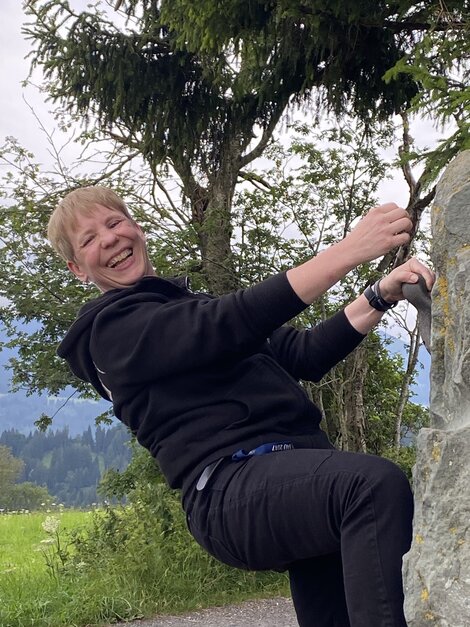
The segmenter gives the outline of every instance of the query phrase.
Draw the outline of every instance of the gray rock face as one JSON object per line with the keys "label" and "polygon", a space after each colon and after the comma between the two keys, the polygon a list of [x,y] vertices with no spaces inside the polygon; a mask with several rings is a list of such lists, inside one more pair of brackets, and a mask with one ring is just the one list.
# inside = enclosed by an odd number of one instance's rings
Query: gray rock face
{"label": "gray rock face", "polygon": [[414,477],[415,509],[414,537],[412,549],[405,558],[404,570],[406,595],[405,610],[409,627],[470,627],[470,498],[468,464],[470,457],[470,426],[449,432],[433,429],[423,429],[418,438],[418,454]]}
{"label": "gray rock face", "polygon": [[433,293],[431,388],[431,414],[433,426],[446,429],[459,427],[470,423],[470,149],[461,153],[449,166],[439,184],[432,213],[433,259],[438,276]]}
{"label": "gray rock face", "polygon": [[439,184],[432,215],[434,264],[437,272],[437,281],[433,292],[431,390],[431,421],[433,428],[421,430],[417,443],[417,461],[414,472],[415,512],[413,545],[404,562],[405,610],[409,627],[470,627],[470,151],[464,151],[451,163]]}

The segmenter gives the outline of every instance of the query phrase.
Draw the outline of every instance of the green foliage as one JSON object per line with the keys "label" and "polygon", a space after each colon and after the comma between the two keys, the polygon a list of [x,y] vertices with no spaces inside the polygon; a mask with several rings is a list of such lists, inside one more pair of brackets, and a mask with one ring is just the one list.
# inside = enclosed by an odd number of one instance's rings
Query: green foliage
{"label": "green foliage", "polygon": [[396,463],[403,471],[411,482],[413,478],[412,471],[416,461],[416,450],[415,446],[407,446],[405,447],[400,447],[398,450],[393,448],[386,449],[381,452],[382,456]]}
{"label": "green foliage", "polygon": [[21,472],[23,467],[23,464],[21,460],[15,458],[8,447],[2,445],[0,448],[0,485],[2,489],[9,484],[13,484]]}
{"label": "green foliage", "polygon": [[[365,347],[367,375],[362,392],[362,400],[364,407],[364,433],[368,452],[374,454],[400,460],[399,464],[411,475],[411,468],[413,464],[413,443],[419,430],[429,424],[429,409],[413,402],[411,398],[407,401],[400,431],[400,447],[396,451],[394,447],[396,433],[397,409],[400,398],[400,392],[405,370],[402,356],[390,354],[387,349],[387,339],[372,331],[362,343]],[[344,435],[344,427],[340,419],[344,412],[350,383],[355,387],[356,381],[352,361],[348,358],[330,371],[319,385],[314,386],[313,396],[317,398],[321,394],[321,404],[325,414],[324,427],[332,441],[341,448]]]}
{"label": "green foliage", "polygon": [[[257,91],[260,98],[268,98],[287,89],[299,100],[310,97],[312,88],[321,87],[320,101],[330,106],[337,112],[343,112],[346,102],[350,102],[355,113],[361,116],[377,113],[388,115],[399,110],[415,92],[412,81],[404,80],[401,84],[387,85],[382,81],[383,74],[403,53],[414,39],[412,27],[407,37],[399,37],[400,25],[397,19],[397,29],[388,28],[388,19],[397,17],[396,3],[366,1],[360,2],[295,2],[283,0],[271,2],[260,0],[248,4],[237,0],[225,0],[216,4],[208,0],[194,4],[188,0],[164,0],[161,4],[161,17],[168,25],[180,48],[211,56],[235,53],[241,58],[250,53],[253,60],[248,77],[247,87]],[[250,77],[260,75],[260,85],[250,85]],[[137,6],[135,0],[127,6]]]}
{"label": "green foliage", "polygon": [[[59,340],[73,320],[77,310],[83,301],[83,289],[79,288],[57,257],[53,254],[44,236],[48,218],[63,190],[58,180],[39,172],[39,166],[32,161],[33,157],[10,138],[0,151],[0,161],[11,168],[4,176],[0,197],[2,204],[0,208],[0,294],[9,300],[0,307],[1,320],[12,340],[5,345],[17,348],[18,356],[12,360],[13,372],[12,389],[26,388],[30,392],[38,392],[48,388],[53,394],[66,387],[71,378],[69,370],[56,354],[56,348]],[[83,384],[75,380],[78,389],[85,390]],[[21,366],[27,362],[27,369]]]}
{"label": "green foliage", "polygon": [[43,529],[47,535],[46,539],[42,541],[42,551],[46,565],[48,574],[57,582],[70,557],[68,546],[63,544],[60,528],[61,523],[60,518],[53,516],[48,516],[42,524]]}
{"label": "green foliage", "polygon": [[[373,350],[369,351],[369,375],[366,382],[365,391],[367,424],[366,429],[367,433],[368,451],[374,454],[387,456],[387,450],[389,450],[394,439],[396,427],[396,413],[399,400],[400,388],[404,374],[404,367],[403,358],[399,355],[390,355],[387,350],[387,344],[373,333],[368,339],[373,345]],[[421,428],[428,425],[429,417],[429,409],[413,403],[411,399],[407,402],[401,430],[401,440],[409,444],[412,442]],[[401,448],[407,448],[406,444]]]}
{"label": "green foliage", "polygon": [[32,0],[26,4],[31,21],[24,29],[35,45],[32,64],[42,67],[52,99],[65,104],[67,110],[91,120],[95,117],[105,135],[113,128],[120,129],[129,145],[138,143],[141,153],[153,164],[169,159],[180,172],[199,163],[206,175],[225,165],[226,149],[238,145],[242,153],[250,144],[255,126],[266,129],[274,125],[289,102],[325,105],[342,114],[349,103],[354,112],[367,120],[372,114],[389,115],[407,106],[417,89],[407,75],[400,81],[386,84],[381,77],[408,49],[414,38],[412,28],[404,28],[407,36],[401,36],[399,22],[397,29],[387,27],[386,21],[397,13],[396,4],[368,2],[358,4],[339,2],[310,5],[281,2],[190,2],[186,0],[154,2],[133,0],[125,3],[128,19],[127,28],[119,29],[100,4],[78,14],[65,2],[54,0],[42,2]]}
{"label": "green foliage", "polygon": [[1,498],[3,508],[10,511],[36,511],[52,503],[52,498],[46,487],[40,486],[31,482],[20,482],[22,483],[11,485],[5,496]]}
{"label": "green foliage", "polygon": [[399,80],[404,76],[410,76],[419,86],[419,90],[412,100],[410,111],[426,115],[440,124],[446,124],[454,129],[452,134],[441,141],[439,146],[433,150],[425,150],[422,156],[427,162],[427,174],[423,184],[428,186],[443,168],[459,151],[470,148],[470,37],[470,9],[467,2],[455,1],[451,3],[441,3],[439,9],[430,14],[431,26],[413,49],[405,55],[390,69],[386,72],[384,79],[388,82]]}
{"label": "green foliage", "polygon": [[132,457],[130,462],[125,469],[109,469],[104,475],[100,483],[99,491],[105,498],[122,500],[126,496],[134,500],[145,502],[154,503],[152,492],[154,486],[164,483],[164,479],[159,470],[154,459],[149,455],[147,451],[137,444],[135,439],[131,441]]}
{"label": "green foliage", "polygon": [[[376,126],[367,130],[358,122],[347,120],[318,132],[304,123],[289,126],[290,143],[284,147],[281,143],[272,144],[265,154],[269,165],[262,174],[247,172],[244,177],[253,184],[254,190],[245,187],[235,196],[233,221],[236,235],[233,242],[237,272],[243,285],[248,285],[273,273],[296,265],[317,254],[324,247],[344,237],[357,219],[375,203],[378,186],[388,175],[388,166],[379,155],[379,150],[393,142],[393,128],[389,125]],[[350,298],[361,281],[369,277],[370,267],[366,266],[353,273],[331,292],[336,307]]]}
{"label": "green foliage", "polygon": [[[16,545],[0,556],[0,624],[5,625],[29,624],[43,626],[106,624],[161,613],[171,613],[243,600],[249,598],[289,593],[286,576],[275,573],[253,573],[226,567],[207,555],[195,542],[188,533],[177,495],[164,485],[148,453],[141,449],[127,474],[126,484],[136,486],[130,489],[131,506],[104,509],[79,515],[66,510],[39,516],[17,517],[18,527],[12,526],[13,516],[0,516],[0,537],[15,538]],[[20,542],[17,532],[20,528],[24,531]],[[29,530],[34,522],[35,528],[34,537]],[[108,495],[115,492],[115,488],[109,487]]]}
{"label": "green foliage", "polygon": [[14,456],[10,448],[0,443],[0,510],[32,510],[37,509],[41,506],[52,501],[47,489],[28,482],[16,483],[22,473],[24,466],[24,462],[20,459]]}

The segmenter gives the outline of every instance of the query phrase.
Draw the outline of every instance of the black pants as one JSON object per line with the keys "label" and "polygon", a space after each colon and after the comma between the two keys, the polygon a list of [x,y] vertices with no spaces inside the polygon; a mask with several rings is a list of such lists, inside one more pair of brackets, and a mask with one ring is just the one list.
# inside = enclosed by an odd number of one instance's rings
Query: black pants
{"label": "black pants", "polygon": [[324,449],[297,449],[250,458],[243,462],[226,461],[220,465],[203,491],[189,490],[183,501],[191,533],[207,551],[226,564],[252,570],[288,570],[295,609],[300,627],[405,627],[401,570],[403,554],[410,548],[413,503],[408,480],[396,465],[379,457]]}

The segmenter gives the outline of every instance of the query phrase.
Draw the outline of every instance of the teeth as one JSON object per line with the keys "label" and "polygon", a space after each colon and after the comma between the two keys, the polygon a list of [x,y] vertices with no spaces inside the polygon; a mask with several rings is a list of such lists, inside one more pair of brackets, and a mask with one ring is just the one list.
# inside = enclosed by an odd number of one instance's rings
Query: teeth
{"label": "teeth", "polygon": [[132,250],[131,249],[127,249],[123,251],[118,255],[111,259],[109,263],[108,264],[109,267],[115,267],[118,263],[122,261],[128,257],[132,254]]}

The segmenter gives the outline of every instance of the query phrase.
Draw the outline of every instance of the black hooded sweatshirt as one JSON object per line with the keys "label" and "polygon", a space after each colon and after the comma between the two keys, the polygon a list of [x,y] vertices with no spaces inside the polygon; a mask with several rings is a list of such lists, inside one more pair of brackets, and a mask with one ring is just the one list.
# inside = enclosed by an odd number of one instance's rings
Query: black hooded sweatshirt
{"label": "black hooded sweatshirt", "polygon": [[111,290],[84,305],[58,349],[58,354],[67,360],[73,372],[81,379],[92,384],[102,397],[113,402],[115,416],[126,424],[157,461],[170,486],[176,488],[188,486],[210,462],[241,449],[249,450],[265,443],[290,441],[296,446],[325,447],[319,428],[321,414],[299,383],[299,379],[318,381],[326,372],[354,349],[364,337],[352,327],[343,311],[312,329],[301,331],[283,325],[307,307],[291,288],[285,273],[279,273],[252,287],[216,298],[189,291],[186,278],[167,280],[156,277],[144,277],[131,287]]}

